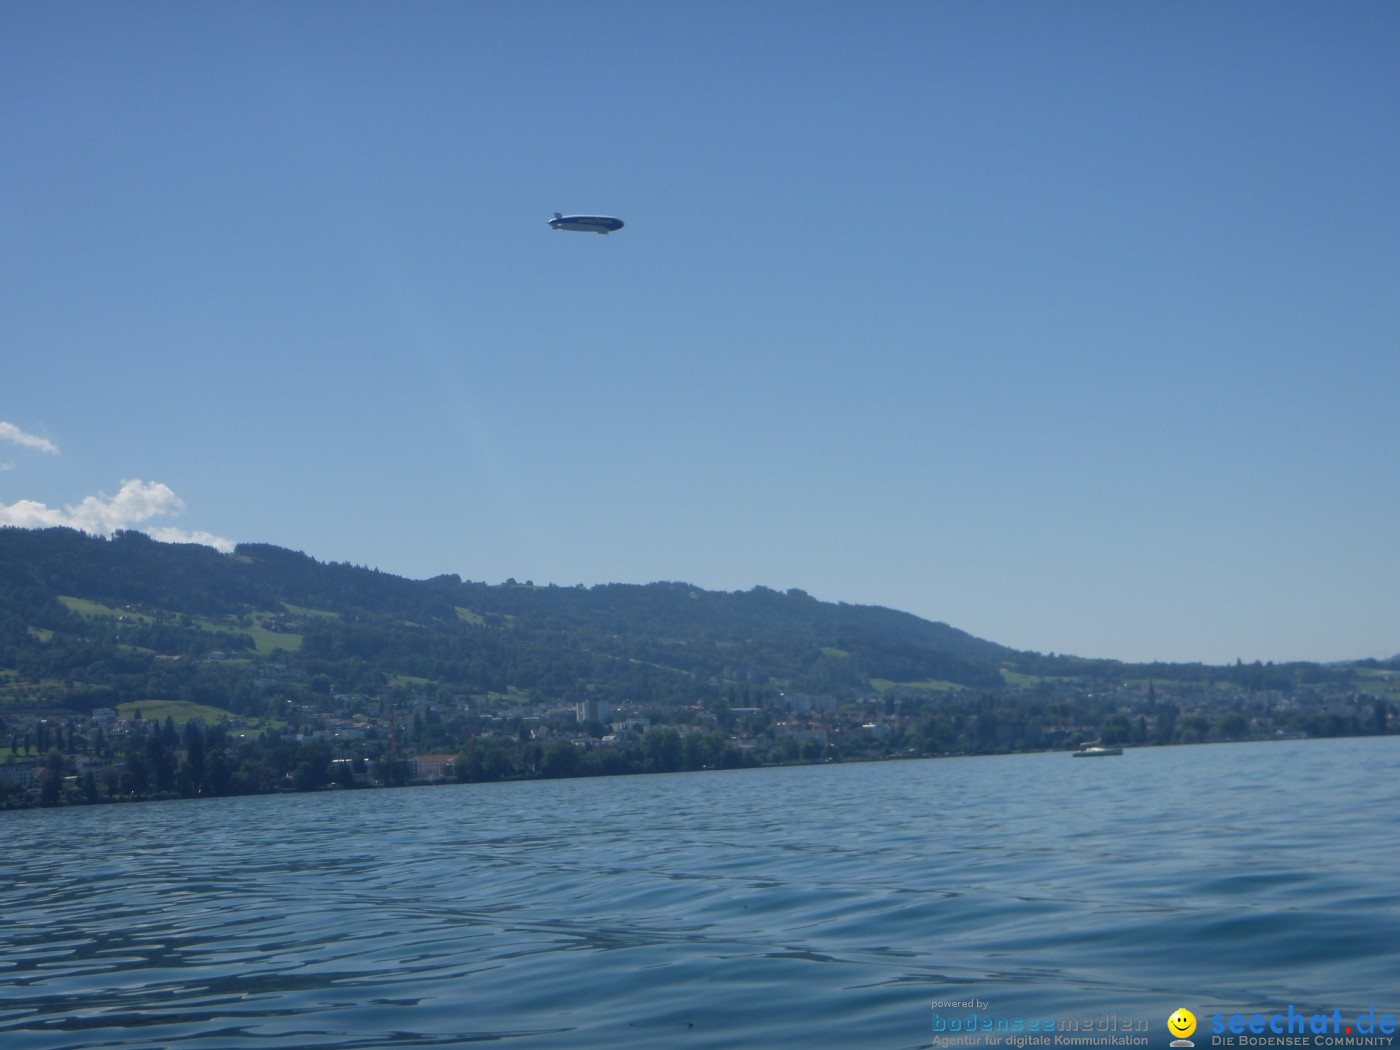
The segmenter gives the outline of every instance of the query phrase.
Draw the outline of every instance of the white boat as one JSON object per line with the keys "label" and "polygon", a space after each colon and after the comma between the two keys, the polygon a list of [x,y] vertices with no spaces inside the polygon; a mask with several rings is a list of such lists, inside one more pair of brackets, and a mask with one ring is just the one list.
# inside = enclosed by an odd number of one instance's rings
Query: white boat
{"label": "white boat", "polygon": [[1109,747],[1091,744],[1081,744],[1081,749],[1073,753],[1073,757],[1100,757],[1117,756],[1122,754],[1123,749],[1117,746]]}

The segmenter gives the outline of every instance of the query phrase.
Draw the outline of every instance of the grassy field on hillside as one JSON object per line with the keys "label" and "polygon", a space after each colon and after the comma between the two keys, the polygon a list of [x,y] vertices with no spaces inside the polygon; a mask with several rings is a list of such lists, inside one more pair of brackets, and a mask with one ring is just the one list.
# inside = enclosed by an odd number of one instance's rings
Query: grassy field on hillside
{"label": "grassy field on hillside", "polygon": [[183,724],[192,719],[201,719],[207,724],[230,720],[234,717],[233,713],[221,708],[184,701],[154,700],[144,700],[119,704],[117,710],[122,717],[133,718],[138,709],[143,720],[162,722],[168,717],[178,724]]}
{"label": "grassy field on hillside", "polygon": [[249,628],[237,628],[252,637],[257,652],[262,655],[269,655],[279,649],[290,652],[300,650],[302,643],[302,635],[293,633],[271,631],[259,624]]}
{"label": "grassy field on hillside", "polygon": [[111,607],[89,600],[60,595],[57,599],[71,611],[81,616],[90,618],[99,617],[110,617],[118,619],[124,618],[148,623],[153,621],[151,617],[143,614]]}
{"label": "grassy field on hillside", "polygon": [[885,679],[871,679],[871,685],[877,692],[884,693],[893,690],[904,690],[924,692],[947,692],[960,690],[966,687],[956,683],[948,681],[931,679],[911,682],[897,682]]}
{"label": "grassy field on hillside", "polygon": [[1012,671],[1006,668],[1000,668],[1000,674],[1006,685],[1016,688],[1022,688],[1037,684],[1042,680],[1040,676],[1026,674]]}
{"label": "grassy field on hillside", "polygon": [[[252,615],[253,622],[251,626],[240,624],[235,617],[192,617],[185,621],[198,629],[210,632],[229,632],[245,634],[253,641],[256,652],[262,655],[270,655],[279,649],[290,652],[300,650],[303,636],[295,633],[274,631],[268,627],[276,622],[275,614],[255,611]],[[114,608],[94,601],[68,596],[60,596],[59,600],[73,612],[88,618],[109,617],[117,619],[123,618],[149,623],[154,618],[145,614]],[[289,606],[298,614],[334,618],[336,614]]]}
{"label": "grassy field on hillside", "polygon": [[1387,669],[1355,668],[1361,680],[1361,688],[1366,692],[1380,696],[1393,702],[1400,699],[1400,672]]}

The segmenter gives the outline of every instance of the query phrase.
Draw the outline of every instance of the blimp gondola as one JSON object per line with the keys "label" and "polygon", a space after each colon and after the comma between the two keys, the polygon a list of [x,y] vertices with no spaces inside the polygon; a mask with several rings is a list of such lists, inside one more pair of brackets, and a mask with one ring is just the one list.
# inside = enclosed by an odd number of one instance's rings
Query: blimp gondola
{"label": "blimp gondola", "polygon": [[621,219],[609,216],[587,215],[566,215],[556,212],[549,224],[554,230],[567,230],[581,232],[592,232],[606,235],[622,228],[625,224]]}

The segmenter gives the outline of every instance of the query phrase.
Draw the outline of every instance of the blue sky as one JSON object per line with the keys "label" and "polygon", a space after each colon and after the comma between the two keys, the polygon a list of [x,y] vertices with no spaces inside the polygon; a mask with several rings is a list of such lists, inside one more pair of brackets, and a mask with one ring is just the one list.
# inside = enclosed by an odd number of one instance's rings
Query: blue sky
{"label": "blue sky", "polygon": [[[162,538],[268,542],[405,575],[585,584],[680,579],[711,589],[802,588],[819,598],[899,607],[1017,648],[1134,660],[1329,660],[1400,653],[1400,6],[1392,4],[673,3],[4,4],[0,20],[0,521],[143,528]],[[609,238],[549,230],[553,211],[617,214],[628,226]]]}

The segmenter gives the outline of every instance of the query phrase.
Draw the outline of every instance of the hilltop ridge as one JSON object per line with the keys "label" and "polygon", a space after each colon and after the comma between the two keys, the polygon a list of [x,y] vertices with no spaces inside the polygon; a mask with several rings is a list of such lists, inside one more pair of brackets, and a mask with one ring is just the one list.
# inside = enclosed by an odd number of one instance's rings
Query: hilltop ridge
{"label": "hilltop ridge", "polygon": [[[1336,680],[1350,671],[1321,665],[1141,665],[1019,651],[895,609],[820,601],[799,590],[708,591],[684,582],[571,586],[472,582],[450,573],[419,581],[349,564],[320,562],[303,553],[265,544],[240,544],[231,555],[198,545],[160,543],[138,532],[120,532],[109,540],[64,528],[34,530],[0,528],[0,624],[9,699],[26,682],[59,706],[78,706],[95,689],[127,701],[151,690],[147,679],[159,669],[169,689],[188,688],[193,668],[215,653],[258,660],[274,653],[348,692],[378,691],[404,676],[463,694],[511,693],[522,697],[692,704],[746,689],[784,690],[849,699],[864,693],[942,693],[966,689],[996,691],[1035,680],[1153,678],[1226,682],[1257,690]],[[191,661],[176,674],[166,656]]]}
{"label": "hilltop ridge", "polygon": [[472,582],[451,573],[416,581],[360,566],[326,562],[270,544],[241,544],[229,555],[196,544],[164,544],[138,532],[119,532],[108,540],[66,528],[34,529],[0,528],[0,706],[78,711],[153,698],[215,704],[236,712],[260,714],[300,697],[297,688],[255,689],[256,667],[274,663],[332,693],[380,697],[393,688],[461,698],[509,697],[514,702],[751,705],[755,697],[800,694],[839,704],[870,697],[935,700],[963,695],[1032,694],[1040,699],[1104,700],[1107,690],[1178,686],[1217,702],[1223,690],[1286,694],[1308,688],[1351,689],[1390,699],[1400,661],[1363,660],[1347,664],[1134,664],[1015,650],[895,609],[819,601],[800,590],[708,591],[685,582],[572,586]]}
{"label": "hilltop ridge", "polygon": [[[267,634],[279,634],[299,659],[333,663],[354,649],[373,649],[380,672],[441,680],[468,691],[590,690],[657,700],[694,699],[736,683],[845,694],[870,688],[871,681],[940,682],[963,687],[999,688],[1003,665],[1018,668],[1035,657],[893,609],[819,601],[798,590],[779,592],[760,586],[745,592],[714,592],[682,582],[561,587],[471,582],[449,574],[417,582],[363,567],[317,561],[305,554],[265,544],[243,544],[227,555],[202,546],[159,543],[138,532],[122,532],[109,540],[60,528],[43,530],[0,529],[0,607],[12,649],[36,655],[59,637],[69,658],[82,663],[83,652],[115,644],[128,654],[206,656],[212,652],[253,650],[277,648]],[[68,599],[132,612],[132,620],[104,625]],[[646,666],[650,672],[609,665],[608,660]],[[351,688],[371,686],[358,671]]]}

